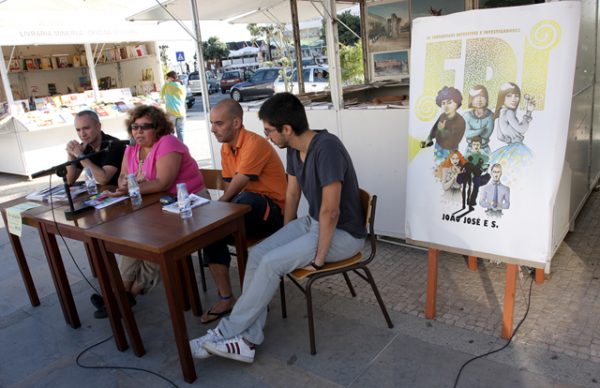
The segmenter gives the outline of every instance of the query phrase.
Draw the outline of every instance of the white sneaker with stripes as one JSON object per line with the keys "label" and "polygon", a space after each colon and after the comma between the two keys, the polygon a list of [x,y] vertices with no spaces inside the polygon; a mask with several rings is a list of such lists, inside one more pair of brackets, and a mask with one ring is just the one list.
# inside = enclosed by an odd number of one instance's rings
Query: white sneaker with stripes
{"label": "white sneaker with stripes", "polygon": [[229,339],[225,339],[217,341],[209,341],[204,343],[203,346],[208,353],[235,360],[247,363],[252,363],[255,355],[255,347],[250,345],[240,336]]}
{"label": "white sneaker with stripes", "polygon": [[208,342],[217,341],[223,340],[223,338],[217,329],[213,330],[209,329],[205,335],[189,341],[189,343],[192,355],[194,358],[201,359],[207,358],[211,356],[204,348],[203,345]]}

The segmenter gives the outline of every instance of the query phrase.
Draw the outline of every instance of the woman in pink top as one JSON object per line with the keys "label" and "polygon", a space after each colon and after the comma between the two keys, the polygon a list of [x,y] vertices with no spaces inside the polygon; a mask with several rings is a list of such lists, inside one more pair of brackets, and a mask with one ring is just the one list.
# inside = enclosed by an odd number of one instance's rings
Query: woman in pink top
{"label": "woman in pink top", "polygon": [[[203,177],[196,162],[191,156],[187,147],[173,135],[173,126],[164,111],[156,107],[150,106],[138,106],[130,112],[129,117],[126,122],[129,135],[134,138],[136,146],[127,146],[123,160],[117,190],[109,195],[122,195],[127,193],[127,174],[132,173],[136,174],[141,194],[147,194],[159,192],[168,192],[176,195],[176,185],[181,182],[185,182],[189,193],[196,193],[206,198],[210,197],[204,185]],[[159,279],[159,265],[130,257],[122,256],[120,271],[131,305],[135,304],[135,298],[138,294],[147,292],[157,284]],[[102,297],[94,293],[91,300],[97,310],[93,315],[97,318],[103,318],[107,317]]]}
{"label": "woman in pink top", "polygon": [[205,190],[203,178],[194,159],[192,158],[186,145],[173,136],[173,126],[163,110],[152,106],[139,106],[130,112],[130,116],[127,122],[129,136],[134,138],[136,144],[126,148],[122,164],[118,190],[123,193],[127,193],[127,175],[134,172],[140,185],[141,194],[145,194],[166,191],[172,194],[176,194],[176,184],[185,181],[189,193],[200,193]]}

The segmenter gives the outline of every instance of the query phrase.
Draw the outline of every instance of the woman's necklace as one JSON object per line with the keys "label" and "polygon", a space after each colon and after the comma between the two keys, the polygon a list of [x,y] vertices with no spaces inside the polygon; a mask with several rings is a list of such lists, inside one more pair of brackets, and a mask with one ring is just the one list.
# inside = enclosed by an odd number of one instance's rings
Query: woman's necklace
{"label": "woman's necklace", "polygon": [[142,171],[145,160],[145,159],[147,156],[147,151],[142,157],[142,149],[140,146],[140,150],[139,148],[137,156],[138,162],[138,170],[136,176],[137,179],[141,179],[143,177],[143,173]]}

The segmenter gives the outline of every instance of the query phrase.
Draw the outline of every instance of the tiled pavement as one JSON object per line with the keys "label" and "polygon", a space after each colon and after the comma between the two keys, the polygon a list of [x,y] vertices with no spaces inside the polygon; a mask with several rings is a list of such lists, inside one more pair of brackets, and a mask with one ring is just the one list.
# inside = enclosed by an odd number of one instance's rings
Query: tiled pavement
{"label": "tiled pavement", "polygon": [[[199,386],[270,386],[365,387],[378,386],[401,387],[451,387],[461,363],[472,357],[502,346],[505,342],[499,336],[505,273],[504,265],[481,261],[477,273],[467,270],[463,256],[442,253],[439,266],[437,319],[428,322],[423,316],[427,267],[426,251],[380,241],[376,259],[370,266],[395,325],[394,329],[387,328],[371,292],[362,281],[355,281],[358,303],[350,297],[343,281],[334,279],[320,283],[316,294],[317,356],[309,355],[303,299],[291,284],[287,286],[289,319],[281,320],[277,296],[271,305],[265,343],[259,347],[255,364],[247,366],[216,358],[196,362]],[[568,235],[552,261],[552,272],[542,285],[533,284],[530,310],[513,344],[503,351],[471,364],[462,375],[459,387],[600,387],[600,317],[599,222],[600,193],[594,191],[576,223],[576,231]],[[108,337],[110,331],[105,322],[91,319],[92,309],[88,301],[90,290],[68,258],[65,262],[82,322],[82,328],[74,331],[64,324],[36,230],[25,228],[23,239],[26,253],[43,305],[34,309],[30,306],[4,230],[0,230],[0,387],[19,386],[101,387],[168,386],[156,377],[131,371],[82,369],[75,366],[74,358],[84,348]],[[82,359],[86,364],[135,366],[154,370],[183,386],[162,289],[140,299],[134,311],[148,352],[143,358],[134,357],[130,351],[119,353],[111,341],[88,352]],[[48,181],[26,183],[14,177],[0,175],[0,202]],[[515,325],[524,314],[530,279],[525,277],[520,280],[516,298]],[[81,243],[67,241],[85,275],[89,273]],[[189,336],[201,335],[206,328],[187,313]],[[209,292],[202,296],[204,308],[211,305],[217,296],[211,284]]]}
{"label": "tiled pavement", "polygon": [[[532,344],[554,352],[597,363],[600,370],[600,192],[594,191],[577,220],[575,232],[569,233],[551,262],[551,271],[542,285],[534,284],[532,289],[530,310],[514,341],[523,344]],[[477,332],[496,336],[500,333],[505,279],[505,265],[479,259],[479,271],[474,272],[467,270],[464,256],[441,252],[439,262],[436,321]],[[399,312],[424,318],[424,310],[427,273],[427,260],[426,251],[410,247],[379,243],[377,257],[370,267],[380,287],[381,293],[389,308]],[[515,312],[515,326],[525,313],[530,277],[520,275],[516,297]],[[319,286],[324,291],[342,296],[348,293],[342,278]],[[356,285],[359,299],[366,303],[377,304],[367,285],[361,282]]]}

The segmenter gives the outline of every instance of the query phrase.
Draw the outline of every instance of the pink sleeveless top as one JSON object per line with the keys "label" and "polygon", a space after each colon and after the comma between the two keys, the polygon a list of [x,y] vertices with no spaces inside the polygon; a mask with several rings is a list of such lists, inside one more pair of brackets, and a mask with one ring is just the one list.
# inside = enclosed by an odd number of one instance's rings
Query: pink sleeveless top
{"label": "pink sleeveless top", "polygon": [[[185,182],[189,193],[196,193],[201,191],[205,188],[202,174],[200,172],[197,163],[191,156],[188,147],[172,135],[165,135],[160,138],[152,147],[142,164],[140,174],[147,180],[151,180],[156,179],[156,161],[168,153],[175,152],[182,154],[182,159],[180,167],[174,183],[167,191],[173,195],[177,193],[176,185],[181,182]],[[127,157],[129,173],[138,173],[140,163],[138,157],[140,146],[137,144],[133,146],[127,146],[125,153]]]}

